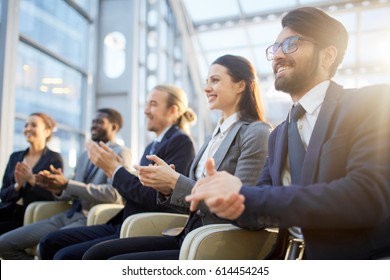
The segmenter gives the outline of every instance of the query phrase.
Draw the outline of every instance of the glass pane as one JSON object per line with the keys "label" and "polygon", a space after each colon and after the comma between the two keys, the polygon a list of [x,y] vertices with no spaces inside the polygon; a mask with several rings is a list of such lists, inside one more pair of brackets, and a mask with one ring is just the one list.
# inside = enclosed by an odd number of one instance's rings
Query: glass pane
{"label": "glass pane", "polygon": [[89,13],[90,9],[90,7],[91,1],[89,0],[73,0],[75,3],[88,13]]}
{"label": "glass pane", "polygon": [[270,1],[248,0],[240,0],[241,6],[243,10],[243,12],[250,14],[257,12],[271,11],[274,10],[281,9],[288,10],[295,5],[296,5],[296,0],[288,0]]}
{"label": "glass pane", "polygon": [[[201,44],[206,51],[215,50],[226,48],[245,47],[249,45],[248,38],[245,33],[245,30],[238,28],[228,28],[230,29],[225,29],[217,31],[204,32],[199,34],[199,39]],[[223,44],[220,43],[223,42]]]}
{"label": "glass pane", "polygon": [[43,0],[21,0],[20,5],[20,33],[37,42],[51,51],[83,69],[87,68],[88,25],[87,21],[72,8],[63,1]]}
{"label": "glass pane", "polygon": [[207,0],[199,0],[195,1],[191,0],[184,0],[185,5],[188,12],[193,22],[197,22],[207,20],[211,20],[228,17],[234,16],[238,17],[240,9],[236,0],[215,0],[211,1]]}
{"label": "glass pane", "polygon": [[373,30],[378,29],[390,28],[390,20],[389,16],[390,14],[390,7],[386,7],[388,8],[374,9],[375,10],[362,11],[361,16],[361,27],[363,31],[369,31]]}
{"label": "glass pane", "polygon": [[120,32],[112,32],[107,34],[104,40],[104,71],[107,77],[114,79],[120,77],[124,73],[126,66],[126,39],[124,35]]}
{"label": "glass pane", "polygon": [[388,50],[390,49],[390,40],[384,40],[384,38],[390,38],[390,31],[382,31],[378,32],[372,32],[360,35],[358,43],[360,52],[359,57],[363,64],[378,65],[390,65],[390,58],[388,54]]}
{"label": "glass pane", "polygon": [[81,122],[82,114],[81,107],[83,103],[82,92],[85,81],[80,73],[66,66],[20,42],[18,52],[18,59],[16,81],[15,106],[16,112],[27,115],[35,111],[42,111],[49,114],[57,120],[55,121],[76,129],[81,129]]}

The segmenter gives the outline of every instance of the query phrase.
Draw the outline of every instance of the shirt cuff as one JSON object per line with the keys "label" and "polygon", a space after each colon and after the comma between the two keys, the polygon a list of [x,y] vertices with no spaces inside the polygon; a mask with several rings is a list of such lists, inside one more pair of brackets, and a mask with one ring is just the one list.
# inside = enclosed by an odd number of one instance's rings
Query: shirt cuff
{"label": "shirt cuff", "polygon": [[112,180],[115,176],[118,170],[123,167],[122,165],[118,165],[114,171],[112,175],[112,179],[111,177]]}

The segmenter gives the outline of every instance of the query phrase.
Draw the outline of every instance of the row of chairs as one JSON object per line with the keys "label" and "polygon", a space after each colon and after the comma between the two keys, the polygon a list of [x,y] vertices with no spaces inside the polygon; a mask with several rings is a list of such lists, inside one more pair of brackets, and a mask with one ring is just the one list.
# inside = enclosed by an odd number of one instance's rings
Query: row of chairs
{"label": "row of chairs", "polygon": [[[221,260],[232,259],[236,260],[257,259],[263,259],[271,249],[276,240],[277,233],[277,229],[267,229],[256,231],[245,230],[229,224],[216,224],[203,226],[192,231],[186,236],[182,245],[179,259],[184,260]],[[142,236],[161,236],[164,229],[184,226],[188,216],[183,214],[161,213],[150,212],[132,215],[125,220],[121,228],[120,238]],[[30,204],[26,210],[24,221],[25,225],[47,218],[59,212],[64,211],[70,207],[69,203],[65,202],[35,202]],[[87,225],[94,225],[106,223],[111,218],[117,214],[124,206],[116,204],[100,204],[93,207],[88,214]],[[36,247],[28,249],[30,254],[36,255]]]}

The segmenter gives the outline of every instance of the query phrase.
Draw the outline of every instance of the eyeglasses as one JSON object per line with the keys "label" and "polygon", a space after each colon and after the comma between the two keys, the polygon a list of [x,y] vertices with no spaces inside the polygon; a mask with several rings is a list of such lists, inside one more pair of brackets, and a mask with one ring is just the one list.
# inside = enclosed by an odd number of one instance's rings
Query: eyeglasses
{"label": "eyeglasses", "polygon": [[285,39],[281,44],[277,43],[274,44],[270,46],[266,49],[266,56],[269,61],[273,60],[275,54],[279,48],[280,46],[282,51],[285,54],[289,54],[294,52],[298,50],[299,45],[299,41],[307,41],[311,42],[315,44],[316,43],[312,41],[299,36],[300,35],[295,35],[297,36],[292,36]]}

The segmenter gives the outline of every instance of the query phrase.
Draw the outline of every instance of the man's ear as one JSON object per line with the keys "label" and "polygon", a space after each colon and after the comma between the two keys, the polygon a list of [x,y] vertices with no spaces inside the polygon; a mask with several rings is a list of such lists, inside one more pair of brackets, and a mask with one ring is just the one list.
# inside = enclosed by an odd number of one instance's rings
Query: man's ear
{"label": "man's ear", "polygon": [[325,69],[329,70],[333,63],[335,62],[338,52],[336,47],[331,45],[321,50],[322,54],[322,61],[321,66]]}
{"label": "man's ear", "polygon": [[117,132],[118,132],[119,128],[119,125],[115,123],[112,124],[112,129]]}
{"label": "man's ear", "polygon": [[170,108],[171,113],[174,114],[178,114],[179,109],[177,105],[172,105]]}

